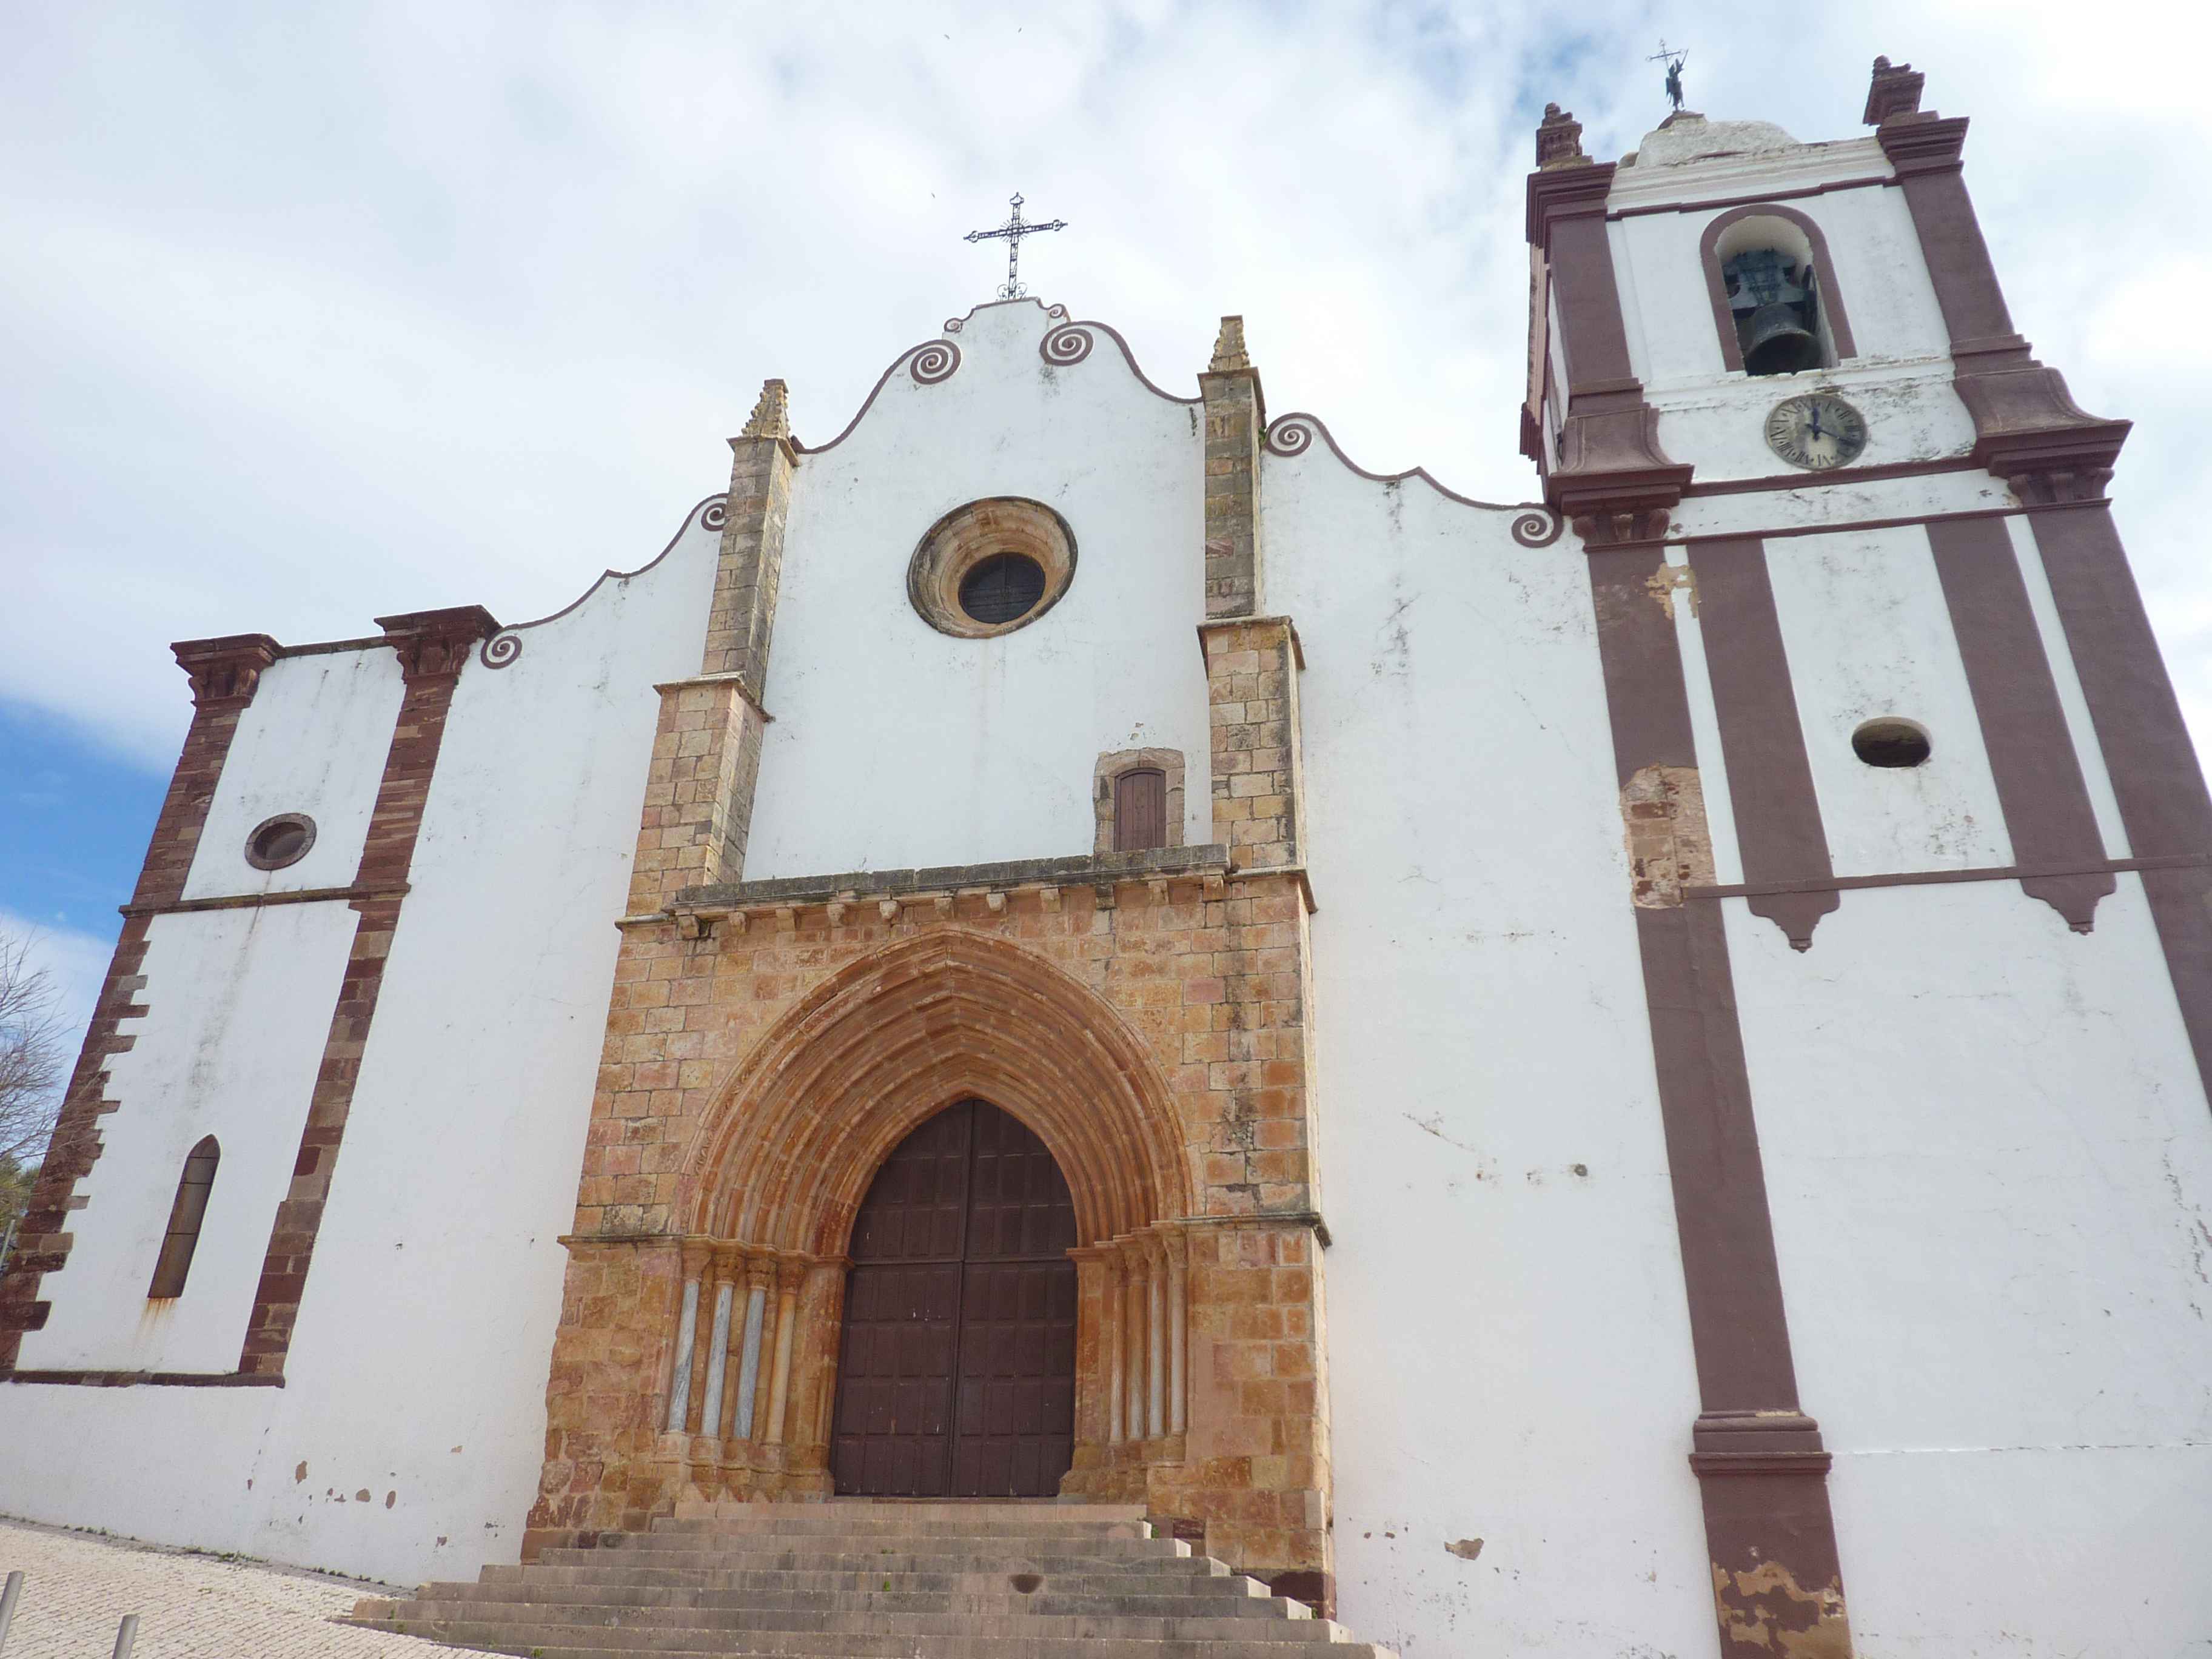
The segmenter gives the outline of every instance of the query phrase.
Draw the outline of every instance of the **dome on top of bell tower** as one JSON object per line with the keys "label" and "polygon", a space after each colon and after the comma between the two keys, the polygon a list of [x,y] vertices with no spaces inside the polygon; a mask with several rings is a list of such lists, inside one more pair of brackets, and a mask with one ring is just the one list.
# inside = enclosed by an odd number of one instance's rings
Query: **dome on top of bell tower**
{"label": "dome on top of bell tower", "polygon": [[1711,121],[1699,112],[1679,110],[1644,137],[1632,161],[1638,169],[1676,166],[1712,160],[1778,153],[1807,148],[1778,125],[1761,120]]}

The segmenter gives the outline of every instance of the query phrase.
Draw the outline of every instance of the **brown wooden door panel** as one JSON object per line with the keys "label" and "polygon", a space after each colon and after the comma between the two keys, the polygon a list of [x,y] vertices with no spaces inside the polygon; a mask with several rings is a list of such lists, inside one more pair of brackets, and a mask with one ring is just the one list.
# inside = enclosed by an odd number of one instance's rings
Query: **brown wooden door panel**
{"label": "brown wooden door panel", "polygon": [[953,1479],[961,1494],[994,1497],[1050,1495],[1072,1460],[1077,1280],[1074,1264],[1063,1257],[1056,1261],[968,1263],[963,1296],[959,1406]]}
{"label": "brown wooden door panel", "polygon": [[1115,851],[1131,851],[1167,846],[1165,774],[1161,769],[1142,769],[1122,773],[1115,781],[1113,843]]}
{"label": "brown wooden door panel", "polygon": [[981,1101],[950,1107],[919,1127],[884,1161],[855,1219],[832,1446],[832,1475],[839,1492],[884,1496],[1054,1496],[1072,1461],[1077,1293],[1075,1267],[1064,1253],[1077,1242],[1073,1206],[1064,1176],[1042,1142],[1015,1118]]}

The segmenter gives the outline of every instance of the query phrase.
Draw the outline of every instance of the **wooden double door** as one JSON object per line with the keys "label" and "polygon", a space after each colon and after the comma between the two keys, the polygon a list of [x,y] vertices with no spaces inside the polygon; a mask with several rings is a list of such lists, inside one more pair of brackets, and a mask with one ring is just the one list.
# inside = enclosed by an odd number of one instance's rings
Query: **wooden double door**
{"label": "wooden double door", "polygon": [[1041,1140],[1015,1118],[983,1101],[965,1100],[917,1127],[878,1170],[854,1224],[831,1448],[831,1474],[840,1494],[930,1497],[1037,1497],[1054,1495],[1073,1460],[1078,1293],[1076,1268],[1065,1252],[1077,1243],[1076,1218],[1066,1178]]}

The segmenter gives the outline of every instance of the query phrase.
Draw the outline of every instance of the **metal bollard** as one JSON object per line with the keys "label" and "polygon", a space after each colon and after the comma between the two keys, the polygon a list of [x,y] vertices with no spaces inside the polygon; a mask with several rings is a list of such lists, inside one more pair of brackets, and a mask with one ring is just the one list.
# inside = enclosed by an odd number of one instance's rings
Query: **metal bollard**
{"label": "metal bollard", "polygon": [[4,1649],[7,1637],[25,1580],[25,1574],[21,1571],[13,1571],[7,1575],[3,1589],[0,1589],[0,1649]]}
{"label": "metal bollard", "polygon": [[134,1646],[140,1617],[135,1613],[123,1617],[120,1623],[112,1659],[130,1659]]}

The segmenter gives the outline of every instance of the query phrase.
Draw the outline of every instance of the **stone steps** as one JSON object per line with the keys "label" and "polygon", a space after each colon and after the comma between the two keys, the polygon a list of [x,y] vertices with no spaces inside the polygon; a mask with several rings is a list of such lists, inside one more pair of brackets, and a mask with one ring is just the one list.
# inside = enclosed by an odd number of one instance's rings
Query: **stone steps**
{"label": "stone steps", "polygon": [[[735,1590],[786,1589],[835,1593],[865,1590],[914,1590],[947,1594],[990,1594],[1007,1587],[1012,1574],[1024,1569],[999,1562],[990,1571],[896,1572],[875,1566],[855,1570],[805,1568],[718,1570],[703,1573],[681,1569],[593,1562],[580,1565],[487,1566],[475,1588],[619,1586]],[[1206,1595],[1262,1594],[1264,1588],[1208,1558],[1192,1556],[1115,1566],[1107,1571],[1056,1572],[1049,1580],[1056,1592],[1081,1595],[1127,1593],[1138,1583],[1146,1594]]]}
{"label": "stone steps", "polygon": [[426,1585],[410,1602],[392,1602],[392,1607],[411,1607],[553,1605],[602,1608],[692,1608],[717,1612],[746,1608],[927,1613],[944,1610],[968,1613],[1014,1611],[1093,1616],[1121,1613],[1164,1617],[1305,1617],[1304,1604],[1277,1601],[1251,1580],[1194,1580],[1195,1583],[1236,1585],[1241,1588],[1218,1593],[1157,1594],[1149,1587],[1072,1592],[1055,1581],[1050,1589],[1025,1595],[1012,1589],[1002,1577],[988,1589],[948,1592],[860,1585],[832,1590],[782,1585],[738,1589],[611,1583],[560,1587],[525,1584]]}
{"label": "stone steps", "polygon": [[759,1656],[761,1659],[1268,1659],[1319,1647],[1347,1659],[1392,1657],[1176,1540],[1154,1537],[1135,1505],[838,1502],[805,1504],[690,1504],[644,1534],[606,1535],[598,1549],[549,1549],[537,1563],[485,1569],[477,1583],[429,1583],[410,1601],[364,1598],[344,1622],[472,1649],[549,1659],[660,1659],[660,1656]]}

